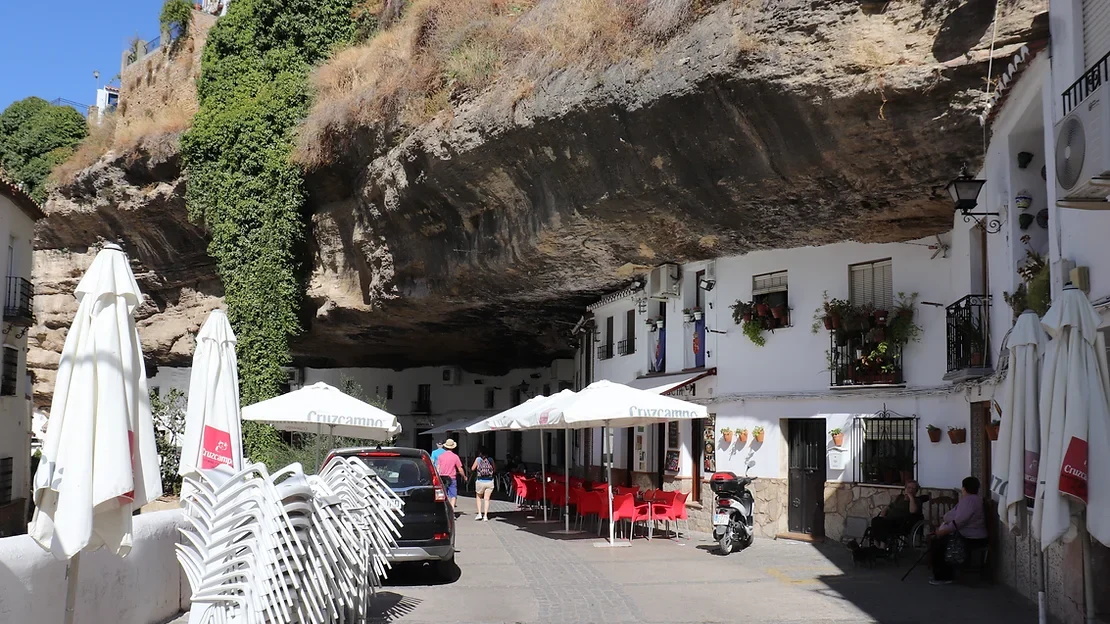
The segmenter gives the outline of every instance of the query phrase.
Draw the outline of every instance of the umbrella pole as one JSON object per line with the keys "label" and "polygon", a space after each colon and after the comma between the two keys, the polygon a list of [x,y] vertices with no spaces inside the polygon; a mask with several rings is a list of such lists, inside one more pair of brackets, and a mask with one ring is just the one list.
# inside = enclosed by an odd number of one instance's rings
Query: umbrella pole
{"label": "umbrella pole", "polygon": [[613,493],[612,470],[613,456],[612,441],[610,437],[611,432],[607,422],[604,429],[605,441],[608,447],[607,456],[607,475],[608,485],[607,492],[609,519],[609,545],[615,544],[615,538],[613,516]]}
{"label": "umbrella pole", "polygon": [[569,533],[569,478],[570,442],[569,429],[564,429],[564,484],[565,488],[564,501],[564,522],[565,526],[564,530]]}
{"label": "umbrella pole", "polygon": [[1087,526],[1086,516],[1088,512],[1084,512],[1081,524],[1083,528],[1081,545],[1082,549],[1082,557],[1084,584],[1085,620],[1086,624],[1095,624],[1094,584],[1092,574],[1090,547],[1091,540],[1090,535],[1086,528]]}
{"label": "umbrella pole", "polygon": [[540,430],[540,437],[541,463],[541,491],[543,499],[544,520],[545,524],[548,520],[548,515],[546,493],[546,481],[545,456],[543,440],[544,436],[544,431]]}
{"label": "umbrella pole", "polygon": [[67,589],[65,605],[65,613],[64,624],[73,624],[74,620],[77,589],[78,576],[81,553],[79,552],[72,557],[67,567]]}

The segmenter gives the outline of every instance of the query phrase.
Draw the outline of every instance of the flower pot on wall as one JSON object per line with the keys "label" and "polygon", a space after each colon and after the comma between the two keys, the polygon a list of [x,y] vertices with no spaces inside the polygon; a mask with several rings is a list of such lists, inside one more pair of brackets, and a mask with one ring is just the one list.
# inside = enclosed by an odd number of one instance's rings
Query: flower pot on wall
{"label": "flower pot on wall", "polygon": [[844,440],[844,433],[832,434],[832,439],[834,446],[839,447],[843,446]]}
{"label": "flower pot on wall", "polygon": [[954,428],[947,431],[952,444],[962,444],[966,442],[966,428]]}
{"label": "flower pot on wall", "polygon": [[687,324],[694,321],[694,315],[691,313],[684,313],[684,320]]}
{"label": "flower pot on wall", "polygon": [[833,317],[829,316],[824,316],[823,321],[826,330],[831,331],[835,329]]}
{"label": "flower pot on wall", "polygon": [[703,312],[701,311],[694,311],[692,314],[694,320],[701,320],[703,317]]}
{"label": "flower pot on wall", "polygon": [[939,443],[941,440],[942,432],[939,428],[937,429],[927,429],[928,437],[932,443]]}
{"label": "flower pot on wall", "polygon": [[985,425],[986,432],[989,440],[993,441],[997,441],[999,436],[1000,424],[998,423],[990,423]]}
{"label": "flower pot on wall", "polygon": [[741,446],[746,445],[749,435],[747,432],[742,432],[738,434],[738,444]]}
{"label": "flower pot on wall", "polygon": [[761,431],[762,432],[755,433],[754,436],[755,442],[761,444],[763,443],[765,435],[765,432]]}
{"label": "flower pot on wall", "polygon": [[726,431],[728,432],[722,431],[722,437],[726,446],[731,445],[733,440],[733,435],[734,435],[732,431]]}
{"label": "flower pot on wall", "polygon": [[1019,225],[1020,229],[1024,231],[1028,229],[1032,224],[1035,218],[1033,214],[1027,213],[1022,213],[1018,215]]}
{"label": "flower pot on wall", "polygon": [[762,317],[770,316],[771,312],[771,309],[769,305],[764,303],[756,304],[756,310],[758,315]]}
{"label": "flower pot on wall", "polygon": [[970,365],[973,367],[978,367],[982,365],[982,354],[979,352],[973,352],[970,356]]}
{"label": "flower pot on wall", "polygon": [[780,305],[772,308],[771,312],[774,319],[781,320],[785,319],[787,310],[785,305]]}
{"label": "flower pot on wall", "polygon": [[745,312],[742,317],[744,322],[749,322],[753,319],[753,314],[750,312]]}

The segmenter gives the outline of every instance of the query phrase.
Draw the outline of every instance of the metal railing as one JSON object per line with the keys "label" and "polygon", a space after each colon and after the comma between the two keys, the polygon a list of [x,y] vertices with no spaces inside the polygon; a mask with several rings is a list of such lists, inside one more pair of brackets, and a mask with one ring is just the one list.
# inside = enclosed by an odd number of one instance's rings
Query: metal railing
{"label": "metal railing", "polygon": [[411,413],[414,414],[430,414],[432,411],[430,400],[420,400],[412,402]]}
{"label": "metal railing", "polygon": [[635,353],[635,342],[631,338],[617,342],[617,354],[621,356],[629,355]]}
{"label": "metal railing", "polygon": [[904,416],[888,411],[884,407],[883,411],[871,416],[853,418],[853,429],[858,433],[854,437],[854,454],[856,458],[856,480],[862,483],[889,485],[902,485],[916,478],[917,456],[918,417]]}
{"label": "metal railing", "polygon": [[33,321],[33,287],[30,281],[20,277],[8,276],[7,281],[7,286],[4,311],[4,319],[8,321],[29,323]]}
{"label": "metal railing", "polygon": [[879,343],[869,340],[867,332],[853,332],[838,330],[830,332],[830,349],[828,353],[830,376],[830,386],[839,387],[877,385],[897,385],[903,383],[902,351],[900,346],[885,342]]}
{"label": "metal railing", "polygon": [[598,347],[597,354],[599,360],[605,360],[613,358],[614,354],[614,348],[612,344],[603,344]]}
{"label": "metal railing", "polygon": [[1062,93],[1063,115],[1067,115],[1076,107],[1106,82],[1110,82],[1110,53],[1108,53],[1084,72],[1085,73]]}
{"label": "metal railing", "polygon": [[969,295],[946,307],[947,359],[947,373],[973,368],[987,368],[991,366],[990,354],[989,307],[990,295]]}
{"label": "metal railing", "polygon": [[89,107],[91,106],[63,98],[56,98],[49,103],[54,106],[67,106],[72,108],[79,112],[82,116],[87,115]]}

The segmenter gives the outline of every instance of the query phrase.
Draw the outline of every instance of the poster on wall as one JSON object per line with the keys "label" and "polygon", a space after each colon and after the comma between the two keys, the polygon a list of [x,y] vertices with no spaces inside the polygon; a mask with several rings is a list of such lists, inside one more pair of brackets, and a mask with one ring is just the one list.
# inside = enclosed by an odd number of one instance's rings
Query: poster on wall
{"label": "poster on wall", "polygon": [[716,471],[715,458],[715,416],[711,414],[704,420],[704,431],[703,435],[704,443],[703,466],[703,472],[707,474]]}
{"label": "poster on wall", "polygon": [[680,452],[676,450],[674,451],[667,451],[666,456],[666,461],[665,465],[667,471],[678,473],[680,466]]}

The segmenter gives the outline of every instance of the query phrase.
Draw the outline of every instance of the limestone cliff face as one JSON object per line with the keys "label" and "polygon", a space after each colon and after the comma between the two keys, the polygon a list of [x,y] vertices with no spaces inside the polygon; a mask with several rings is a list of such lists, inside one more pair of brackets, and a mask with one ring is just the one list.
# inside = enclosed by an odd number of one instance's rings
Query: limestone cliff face
{"label": "limestone cliff face", "polygon": [[[994,34],[994,58],[1003,59],[1047,35],[1046,2],[999,3],[997,33],[992,33],[994,2],[939,0],[890,1],[882,13],[865,15],[859,2],[780,0],[757,10],[738,10],[739,2],[722,2],[651,55],[617,64],[599,74],[565,70],[550,74],[524,99],[506,98],[495,87],[416,129],[393,124],[331,128],[322,148],[337,156],[309,172],[313,266],[305,309],[306,334],[296,344],[296,357],[313,365],[399,366],[452,362],[488,369],[543,362],[570,349],[568,331],[585,303],[651,265],[766,249],[837,242],[907,240],[949,230],[952,206],[941,190],[963,162],[978,163],[982,136],[977,117]],[[64,299],[97,237],[121,239],[151,297],[143,344],[158,363],[181,363],[195,327],[221,295],[201,230],[187,221],[179,166],[174,154],[148,155],[105,159],[51,197],[39,234],[38,303],[46,353],[60,350],[59,332],[73,312]],[[52,355],[38,353],[33,361],[48,369]]]}

